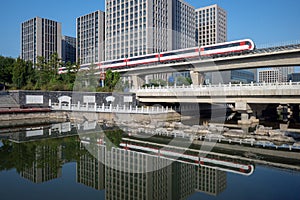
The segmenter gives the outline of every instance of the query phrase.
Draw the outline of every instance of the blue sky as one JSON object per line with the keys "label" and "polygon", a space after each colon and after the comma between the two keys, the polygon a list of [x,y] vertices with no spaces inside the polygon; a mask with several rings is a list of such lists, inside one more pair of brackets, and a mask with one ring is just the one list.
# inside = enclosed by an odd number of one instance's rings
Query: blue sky
{"label": "blue sky", "polygon": [[[257,45],[280,43],[300,40],[300,1],[294,0],[253,0],[249,1],[243,0],[185,0],[196,8],[210,5],[215,3],[226,9],[228,16],[228,40],[232,40],[244,38],[252,38]],[[1,28],[0,35],[0,55],[16,57],[20,54],[20,29],[21,23],[36,16],[47,18],[61,22],[64,35],[76,36],[75,23],[77,17],[100,9],[104,11],[105,7],[105,0],[3,0],[0,9]]]}

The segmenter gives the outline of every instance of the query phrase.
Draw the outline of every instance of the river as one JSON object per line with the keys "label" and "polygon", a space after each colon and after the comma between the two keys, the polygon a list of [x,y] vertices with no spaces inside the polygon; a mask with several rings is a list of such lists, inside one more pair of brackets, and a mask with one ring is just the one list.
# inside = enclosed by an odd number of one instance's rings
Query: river
{"label": "river", "polygon": [[[274,159],[262,153],[259,157],[251,158],[239,154],[234,151],[214,151],[200,156],[196,151],[198,147],[191,145],[188,150],[181,152],[181,146],[166,142],[175,139],[164,137],[153,137],[147,138],[131,137],[122,130],[113,127],[77,132],[79,126],[65,123],[35,127],[28,127],[6,132],[2,130],[0,144],[0,177],[1,199],[40,199],[144,199],[228,199],[299,199],[300,175],[299,162],[292,162],[287,158]],[[283,153],[297,155],[298,152],[279,151]],[[269,150],[276,153],[276,150]]]}

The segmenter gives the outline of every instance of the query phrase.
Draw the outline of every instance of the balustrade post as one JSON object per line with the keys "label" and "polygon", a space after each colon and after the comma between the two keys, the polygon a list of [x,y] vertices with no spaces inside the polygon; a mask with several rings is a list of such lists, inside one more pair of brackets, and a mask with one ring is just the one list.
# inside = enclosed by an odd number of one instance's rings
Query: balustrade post
{"label": "balustrade post", "polygon": [[117,110],[118,112],[119,110],[119,103],[116,108]]}
{"label": "balustrade post", "polygon": [[110,104],[109,109],[111,113],[112,111],[112,104]]}
{"label": "balustrade post", "polygon": [[103,112],[105,110],[105,106],[103,102],[102,107]]}
{"label": "balustrade post", "polygon": [[80,102],[79,100],[77,106],[78,110],[80,110]]}
{"label": "balustrade post", "polygon": [[95,103],[94,106],[94,110],[97,111],[97,103]]}

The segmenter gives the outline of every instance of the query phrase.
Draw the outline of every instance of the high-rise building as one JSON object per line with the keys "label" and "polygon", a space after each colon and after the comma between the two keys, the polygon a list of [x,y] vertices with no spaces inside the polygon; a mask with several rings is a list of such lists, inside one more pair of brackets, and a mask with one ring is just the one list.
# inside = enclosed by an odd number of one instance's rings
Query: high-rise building
{"label": "high-rise building", "polygon": [[[196,37],[196,42],[198,46],[203,46],[208,45],[225,42],[227,41],[227,14],[225,10],[216,4],[196,9],[195,11]],[[205,74],[207,78],[206,82],[212,83],[214,84],[219,82],[216,81],[220,81],[219,84],[223,81],[218,79],[226,79],[221,77],[226,77],[230,76],[231,72],[209,72]]]}
{"label": "high-rise building", "polygon": [[198,46],[201,46],[225,42],[227,41],[227,15],[226,11],[217,5],[213,5],[201,8],[195,10],[196,14],[195,19],[196,17],[196,40],[198,44]]}
{"label": "high-rise building", "polygon": [[76,38],[74,37],[66,36],[62,36],[62,61],[66,63],[67,62],[75,63],[76,61]]}
{"label": "high-rise building", "polygon": [[173,3],[173,22],[172,26],[173,32],[173,49],[180,49],[197,46],[195,39],[195,32],[192,30],[195,30],[195,8],[184,1],[182,0],[174,0]]}
{"label": "high-rise building", "polygon": [[[106,60],[110,60],[135,56],[170,50],[177,48],[181,48],[193,46],[192,41],[194,37],[194,27],[193,22],[194,18],[193,7],[181,0],[126,0],[122,1],[118,0],[106,0]],[[182,34],[177,34],[173,41],[173,36],[176,31]]]}
{"label": "high-rise building", "polygon": [[105,23],[105,13],[99,10],[80,17],[78,17],[76,21],[77,37],[76,47],[77,45],[76,53],[76,57],[78,61],[79,59],[80,64],[87,64],[96,63],[104,60],[104,53]]}
{"label": "high-rise building", "polygon": [[44,57],[47,60],[49,60],[52,54],[57,53],[59,58],[61,58],[61,46],[62,38],[61,27],[61,23],[48,19],[37,17],[34,18],[22,23],[21,28],[21,58],[27,61],[31,61],[36,64],[37,60],[37,57],[40,56]]}

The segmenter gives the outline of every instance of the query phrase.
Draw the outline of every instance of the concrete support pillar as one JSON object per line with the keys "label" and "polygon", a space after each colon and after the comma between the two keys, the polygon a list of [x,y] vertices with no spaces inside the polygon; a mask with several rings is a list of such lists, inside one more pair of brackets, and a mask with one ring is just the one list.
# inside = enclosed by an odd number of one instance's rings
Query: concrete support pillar
{"label": "concrete support pillar", "polygon": [[246,125],[247,124],[251,124],[251,121],[249,119],[249,114],[245,112],[241,113],[241,120],[238,120],[238,124]]}
{"label": "concrete support pillar", "polygon": [[249,114],[252,114],[253,112],[253,111],[250,106],[246,101],[236,101],[235,104],[235,108],[240,114],[241,112],[241,120],[238,120],[238,124],[245,125],[249,125],[253,123],[259,123],[259,120],[254,116],[253,116],[249,118]]}
{"label": "concrete support pillar", "polygon": [[205,77],[203,73],[198,72],[194,71],[190,71],[190,75],[192,80],[193,85],[202,85],[204,83],[204,79]]}
{"label": "concrete support pillar", "polygon": [[131,76],[132,82],[132,84],[133,88],[137,89],[143,85],[145,84],[145,78],[146,77],[137,75],[133,75]]}

